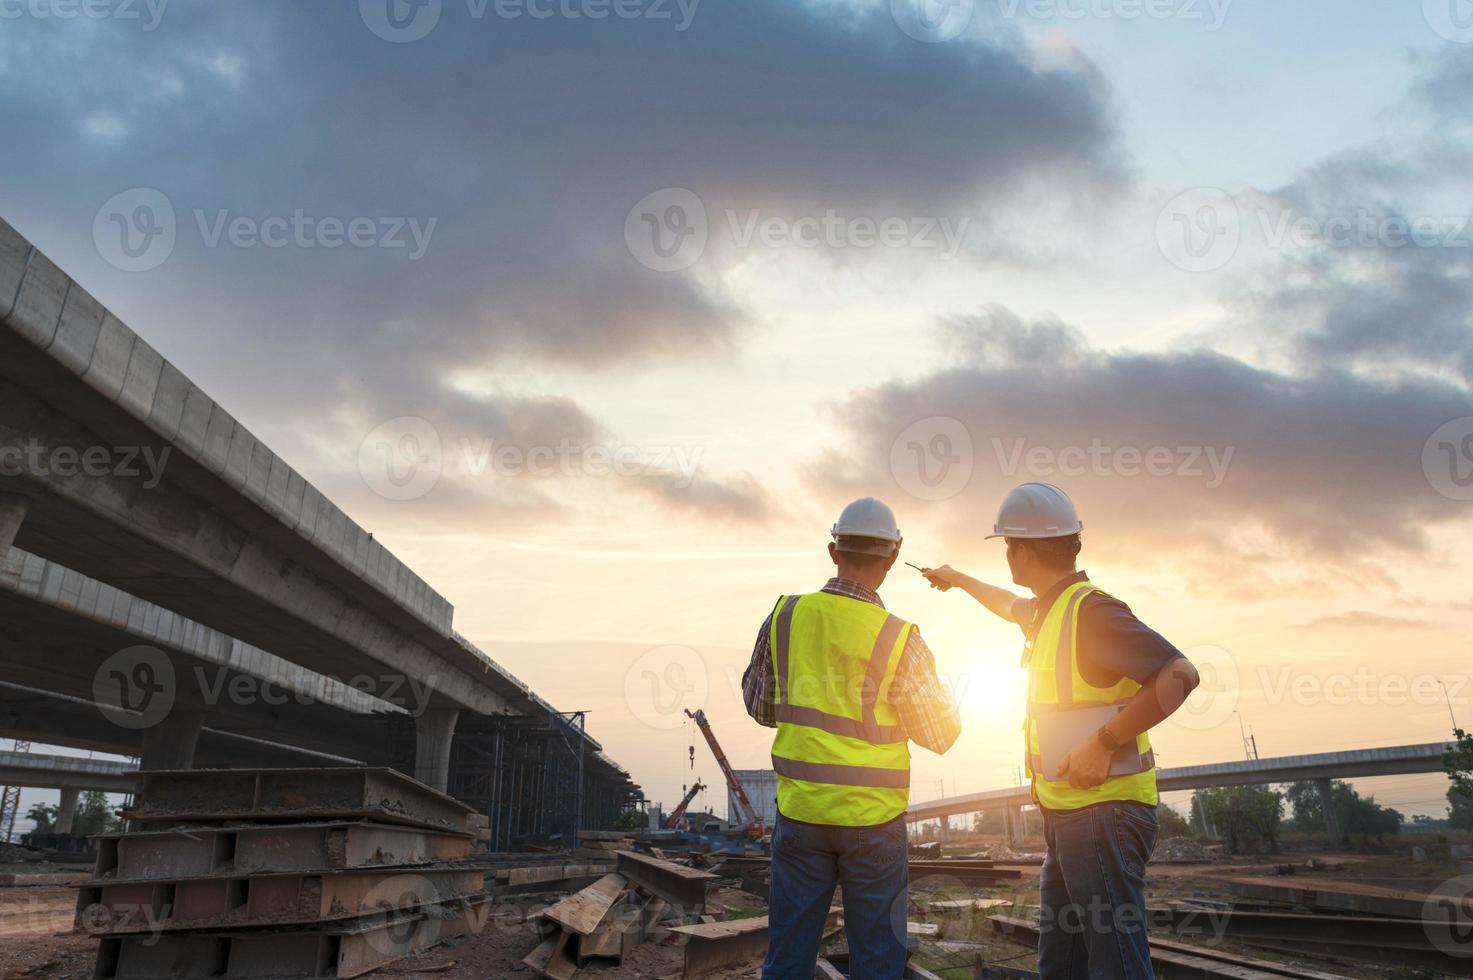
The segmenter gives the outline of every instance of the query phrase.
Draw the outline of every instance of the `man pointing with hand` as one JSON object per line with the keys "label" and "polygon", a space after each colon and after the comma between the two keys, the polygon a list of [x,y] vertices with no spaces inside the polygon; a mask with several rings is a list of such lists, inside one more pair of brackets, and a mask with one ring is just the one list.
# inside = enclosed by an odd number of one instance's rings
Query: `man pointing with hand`
{"label": "man pointing with hand", "polygon": [[1039,968],[1043,980],[1152,980],[1145,919],[1145,870],[1158,836],[1155,764],[1148,732],[1176,711],[1199,682],[1198,673],[1172,644],[1138,620],[1124,603],[1098,589],[1076,565],[1083,528],[1071,501],[1057,486],[1028,482],[1005,497],[992,536],[1005,538],[1012,580],[1034,594],[1028,599],[945,566],[922,571],[933,586],[944,591],[959,587],[997,615],[1020,625],[1026,637],[1024,664],[1029,673],[1024,757],[1034,796],[1044,815],[1047,854],[1041,876]]}

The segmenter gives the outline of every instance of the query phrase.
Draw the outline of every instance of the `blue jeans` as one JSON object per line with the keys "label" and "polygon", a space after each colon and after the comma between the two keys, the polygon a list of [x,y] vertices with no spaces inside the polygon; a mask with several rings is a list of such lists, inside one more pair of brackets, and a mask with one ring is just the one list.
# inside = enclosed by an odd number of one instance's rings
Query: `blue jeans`
{"label": "blue jeans", "polygon": [[1074,811],[1045,813],[1046,857],[1041,874],[1039,968],[1042,980],[1153,980],[1145,916],[1145,869],[1159,836],[1155,808],[1135,802],[1109,802]]}
{"label": "blue jeans", "polygon": [[903,815],[884,825],[859,828],[819,825],[794,821],[780,815],[773,838],[769,900],[769,946],[761,980],[813,980],[824,927],[837,883],[841,885],[845,925],[849,945],[851,980],[899,980],[905,968],[908,889],[907,834]]}

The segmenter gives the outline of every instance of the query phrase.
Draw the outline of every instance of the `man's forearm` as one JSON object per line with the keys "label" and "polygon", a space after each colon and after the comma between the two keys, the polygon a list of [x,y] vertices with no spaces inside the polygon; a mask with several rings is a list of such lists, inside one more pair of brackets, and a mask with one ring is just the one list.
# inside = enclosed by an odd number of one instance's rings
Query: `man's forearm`
{"label": "man's forearm", "polygon": [[1161,669],[1136,695],[1130,702],[1106,727],[1117,740],[1123,743],[1129,743],[1141,734],[1156,727],[1178,710],[1201,680],[1196,670],[1186,659],[1176,659]]}
{"label": "man's forearm", "polygon": [[1006,589],[985,583],[969,575],[961,574],[958,578],[957,585],[996,615],[1010,622],[1014,622],[1013,609],[1014,603],[1021,597]]}

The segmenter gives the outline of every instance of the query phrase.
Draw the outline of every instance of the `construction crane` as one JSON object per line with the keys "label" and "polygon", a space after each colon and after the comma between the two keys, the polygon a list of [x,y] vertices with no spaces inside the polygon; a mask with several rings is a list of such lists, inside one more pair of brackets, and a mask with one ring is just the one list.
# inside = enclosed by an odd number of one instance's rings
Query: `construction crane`
{"label": "construction crane", "polygon": [[737,809],[733,823],[740,823],[740,829],[753,837],[761,837],[765,831],[762,820],[751,803],[743,786],[737,777],[719,744],[703,711],[699,709],[693,713],[687,708],[685,714],[693,719],[705,738],[724,776],[727,785]]}
{"label": "construction crane", "polygon": [[664,825],[666,829],[675,829],[698,793],[708,788],[697,780],[677,807],[667,818]]}

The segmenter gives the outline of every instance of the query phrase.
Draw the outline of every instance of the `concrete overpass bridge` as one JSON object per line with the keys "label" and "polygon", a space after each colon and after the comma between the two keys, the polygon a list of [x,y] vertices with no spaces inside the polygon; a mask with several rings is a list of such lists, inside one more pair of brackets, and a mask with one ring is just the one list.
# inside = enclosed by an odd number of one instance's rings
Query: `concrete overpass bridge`
{"label": "concrete overpass bridge", "polygon": [[61,794],[56,833],[71,834],[81,790],[92,790],[119,793],[128,793],[134,791],[137,766],[129,763],[62,756],[0,751],[0,783],[10,786],[24,786],[59,789]]}
{"label": "concrete overpass bridge", "polygon": [[[1332,780],[1379,776],[1443,772],[1443,754],[1456,743],[1441,742],[1240,761],[1162,769],[1158,771],[1158,788],[1163,792],[1225,786],[1274,784],[1308,780],[1316,783],[1325,806],[1326,830],[1332,840],[1341,838],[1337,817],[1329,803]],[[1016,819],[1022,807],[1033,802],[1029,786],[1007,788],[911,804],[905,818],[911,823],[963,814],[1004,810],[1012,836],[1016,839],[1021,831],[1021,820]]]}
{"label": "concrete overpass bridge", "polygon": [[[401,766],[432,786],[447,789],[456,730],[463,716],[480,737],[531,722],[548,740],[565,742],[577,764],[578,799],[623,800],[638,793],[625,772],[603,754],[598,744],[452,628],[453,608],[444,599],[209,396],[15,230],[0,220],[0,463],[0,656],[8,681],[61,696],[84,699],[100,657],[145,640],[188,676],[197,665],[225,670],[227,679],[253,676],[251,658],[269,657],[298,669],[295,679],[328,678],[363,686],[378,706],[321,696],[302,707],[292,704],[242,711],[181,686],[179,703],[144,733],[117,732],[108,751],[138,751],[149,769],[189,766],[206,729],[232,736],[267,737],[324,753],[373,742],[374,724],[407,727],[411,758]],[[144,467],[78,467],[88,454],[120,452],[168,460],[156,485]],[[14,718],[0,733],[41,738]],[[545,751],[526,765],[554,765]]]}

